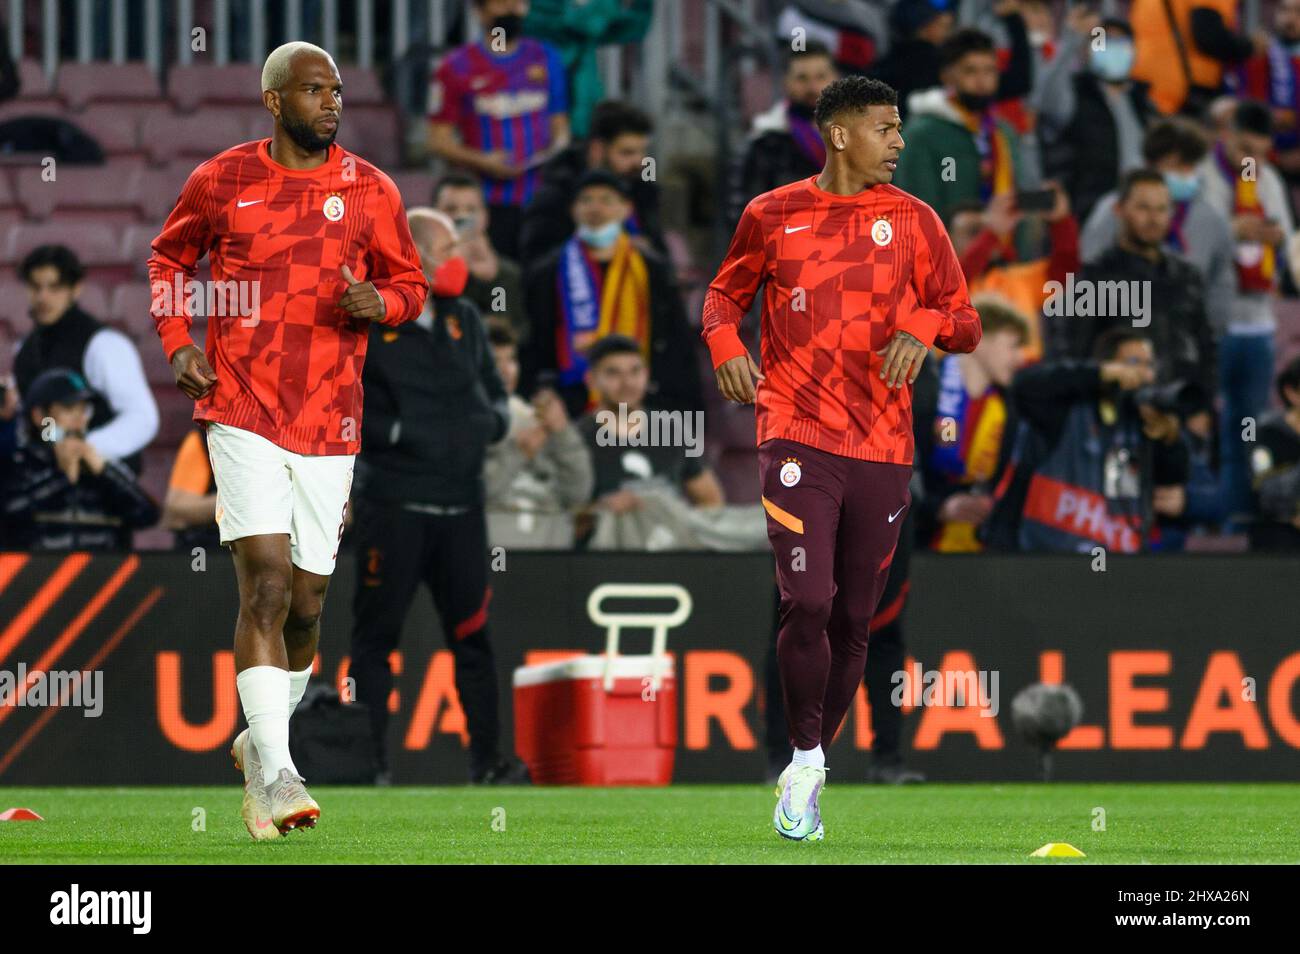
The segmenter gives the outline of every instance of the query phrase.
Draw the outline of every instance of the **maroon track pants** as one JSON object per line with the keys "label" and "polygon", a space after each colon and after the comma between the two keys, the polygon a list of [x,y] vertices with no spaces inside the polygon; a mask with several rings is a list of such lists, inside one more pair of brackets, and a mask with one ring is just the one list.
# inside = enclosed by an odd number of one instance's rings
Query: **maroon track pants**
{"label": "maroon track pants", "polygon": [[906,508],[910,503],[911,466],[858,460],[833,454],[787,440],[773,438],[759,447],[760,481],[781,599],[777,653],[792,746],[804,750],[830,745],[863,679],[870,622],[884,589]]}

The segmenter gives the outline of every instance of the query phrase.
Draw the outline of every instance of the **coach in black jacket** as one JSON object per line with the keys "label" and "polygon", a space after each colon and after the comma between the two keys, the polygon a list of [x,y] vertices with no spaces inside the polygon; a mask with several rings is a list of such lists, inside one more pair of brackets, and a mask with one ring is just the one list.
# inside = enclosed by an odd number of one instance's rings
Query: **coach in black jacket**
{"label": "coach in black jacket", "polygon": [[482,472],[486,449],[506,434],[509,419],[506,392],[498,374],[483,322],[474,305],[461,297],[469,271],[463,258],[457,257],[455,225],[441,212],[421,207],[408,212],[409,224],[432,288],[422,316],[396,328],[373,325],[363,375],[365,402],[361,452],[356,465],[354,526],[358,560],[350,675],[355,679],[357,701],[368,705],[378,758],[376,781],[390,780],[386,735],[392,676],[388,655],[396,648],[416,586],[428,585],[454,660],[456,688],[470,734],[470,778],[477,782],[518,781],[521,767],[500,757],[497,671],[487,629],[488,560]]}

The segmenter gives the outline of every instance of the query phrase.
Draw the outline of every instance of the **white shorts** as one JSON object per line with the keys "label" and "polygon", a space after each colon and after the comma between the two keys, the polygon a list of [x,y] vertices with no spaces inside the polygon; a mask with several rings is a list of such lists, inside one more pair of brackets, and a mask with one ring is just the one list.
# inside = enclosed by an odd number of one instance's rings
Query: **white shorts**
{"label": "white shorts", "polygon": [[334,569],[351,487],[355,455],[311,456],[290,452],[256,433],[212,421],[207,426],[208,452],[217,489],[216,516],[222,546],[244,537],[267,534],[289,534],[292,564],[316,575],[331,575]]}

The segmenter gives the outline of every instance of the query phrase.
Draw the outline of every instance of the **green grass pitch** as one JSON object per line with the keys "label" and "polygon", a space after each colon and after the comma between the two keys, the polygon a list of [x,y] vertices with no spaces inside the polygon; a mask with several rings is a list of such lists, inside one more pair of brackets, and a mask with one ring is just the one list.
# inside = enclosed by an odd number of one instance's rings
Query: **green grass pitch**
{"label": "green grass pitch", "polygon": [[[829,785],[821,799],[827,839],[811,845],[782,841],[771,829],[774,798],[763,785],[685,786],[655,789],[474,788],[311,788],[324,811],[319,827],[268,843],[252,843],[238,818],[239,786],[191,788],[0,788],[0,810],[19,805],[37,811],[46,821],[0,823],[0,863],[278,864],[283,863],[995,863],[1016,864],[1300,862],[1300,837],[1293,822],[1300,813],[1300,784],[935,784],[903,788]],[[1030,860],[1029,852],[1051,841],[1069,842],[1087,854],[1084,860]]]}

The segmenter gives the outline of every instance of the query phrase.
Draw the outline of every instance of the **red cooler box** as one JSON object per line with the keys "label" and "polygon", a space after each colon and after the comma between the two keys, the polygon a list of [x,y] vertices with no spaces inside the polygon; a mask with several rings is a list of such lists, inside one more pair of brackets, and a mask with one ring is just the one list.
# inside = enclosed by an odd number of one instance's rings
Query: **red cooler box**
{"label": "red cooler box", "polygon": [[516,749],[535,783],[555,785],[668,785],[671,781],[677,737],[677,693],[673,658],[668,655],[591,655],[515,669],[513,680]]}

